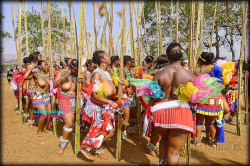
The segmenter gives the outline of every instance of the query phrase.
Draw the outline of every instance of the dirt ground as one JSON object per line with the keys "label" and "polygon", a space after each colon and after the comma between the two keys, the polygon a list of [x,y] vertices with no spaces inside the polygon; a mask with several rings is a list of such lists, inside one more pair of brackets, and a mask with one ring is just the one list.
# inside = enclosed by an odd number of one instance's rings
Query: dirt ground
{"label": "dirt ground", "polygon": [[[128,137],[127,141],[122,143],[122,160],[118,162],[115,158],[116,136],[107,142],[104,154],[111,159],[107,160],[97,159],[93,162],[88,161],[79,151],[77,158],[74,154],[74,150],[73,137],[71,136],[70,140],[71,140],[62,156],[57,155],[58,146],[60,142],[60,138],[53,135],[52,131],[46,134],[42,138],[38,138],[36,134],[37,126],[29,130],[27,122],[20,126],[18,116],[15,109],[16,107],[16,100],[5,77],[1,77],[2,106],[1,113],[2,122],[1,120],[1,128],[2,136],[1,143],[2,149],[1,154],[2,160],[2,164],[79,164],[141,164],[153,164],[158,162],[158,157],[153,157],[145,152],[146,143],[150,138],[146,137],[140,140],[137,135]],[[224,144],[220,144],[214,149],[205,144],[205,139],[202,143],[200,148],[191,145],[191,164],[197,164],[218,165],[216,164],[231,165],[248,164],[248,130],[247,126],[243,124],[244,116],[242,112],[241,117],[242,124],[241,136],[236,136],[236,126],[225,124],[225,134],[226,140]],[[58,135],[61,136],[63,123],[58,125]],[[181,157],[180,160],[180,164],[185,164],[186,162],[185,158]],[[206,136],[204,132],[202,136]]]}

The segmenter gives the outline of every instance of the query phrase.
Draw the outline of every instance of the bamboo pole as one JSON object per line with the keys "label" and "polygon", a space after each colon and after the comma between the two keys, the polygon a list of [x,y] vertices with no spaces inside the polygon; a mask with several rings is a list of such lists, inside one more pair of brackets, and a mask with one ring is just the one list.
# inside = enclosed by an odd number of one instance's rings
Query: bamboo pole
{"label": "bamboo pole", "polygon": [[211,34],[211,38],[209,44],[210,48],[209,49],[210,54],[212,51],[212,45],[213,39],[214,29],[216,17],[216,13],[218,4],[218,1],[216,0],[214,11],[213,18],[212,29]]}
{"label": "bamboo pole", "polygon": [[[134,58],[135,62],[135,66],[137,66],[137,61],[136,57],[137,58],[135,50],[134,36],[133,32],[134,34],[133,29],[133,21],[132,6],[131,1],[129,1],[129,5],[130,19],[130,36],[131,52],[131,56]],[[139,68],[135,67],[135,73],[138,73],[138,69]]]}
{"label": "bamboo pole", "polygon": [[56,9],[55,11],[56,22],[57,34],[58,39],[57,43],[58,41],[57,49],[59,56],[59,60],[61,63],[61,54],[59,53],[61,53],[60,49],[61,51],[60,42],[60,35],[59,30],[58,17]]}
{"label": "bamboo pole", "polygon": [[85,2],[83,2],[83,7],[82,5],[83,9],[82,8],[83,12],[84,24],[85,32],[84,30],[85,36],[86,44],[88,56],[88,58],[89,60],[92,56],[89,51],[89,45],[87,31],[86,19],[85,6]]}
{"label": "bamboo pole", "polygon": [[[73,54],[74,59],[78,57],[77,55],[78,53],[77,52],[76,43],[74,42],[76,39],[76,34],[75,36],[76,32],[76,29],[74,25],[76,24],[75,21],[75,19],[72,19],[73,31],[73,37],[74,41],[73,39],[73,44],[74,48],[73,46],[74,50],[74,56]],[[73,10],[74,12],[74,6],[72,1],[71,4]]]}
{"label": "bamboo pole", "polygon": [[95,51],[98,47],[97,46],[97,33],[96,24],[97,24],[96,20],[95,9],[95,5],[94,0],[93,1],[92,5],[93,9],[93,13],[94,23],[94,29],[95,43]]}
{"label": "bamboo pole", "polygon": [[[140,46],[139,44],[140,48],[139,46],[140,50],[139,48],[140,51],[140,55],[139,53],[140,57],[140,66],[142,62],[142,22],[141,24],[142,20],[141,18],[142,10],[142,1],[140,0],[139,3],[139,18],[140,22],[139,20],[139,25],[140,31],[139,29],[139,34]],[[140,127],[139,130],[139,137],[142,138],[142,131]]]}
{"label": "bamboo pole", "polygon": [[47,56],[46,50],[45,46],[46,48],[45,43],[45,37],[44,28],[44,24],[43,13],[42,2],[40,2],[40,15],[41,21],[42,35],[43,49],[44,58],[46,61],[47,57],[46,59]]}
{"label": "bamboo pole", "polygon": [[178,31],[179,17],[179,0],[177,0],[176,5],[176,42],[178,42]]}
{"label": "bamboo pole", "polygon": [[[21,46],[22,42],[21,37],[21,2],[18,2],[17,0],[17,8],[18,24],[18,48],[19,46],[18,51],[18,57],[19,71],[22,71],[22,67],[21,54],[22,50]],[[20,124],[23,124],[23,116],[22,101],[22,85],[19,89],[19,120]]]}
{"label": "bamboo pole", "polygon": [[73,25],[72,21],[71,8],[71,3],[73,2],[69,1],[68,2],[69,13],[70,19],[70,35],[71,49],[71,58],[75,57],[74,56],[73,54],[74,54],[73,50],[74,51],[73,36],[73,27],[72,23]]}
{"label": "bamboo pole", "polygon": [[27,10],[27,1],[25,2],[23,2],[24,12],[24,21],[25,27],[26,41],[26,55],[29,56],[29,50],[28,37],[27,22],[27,14],[26,16]]}
{"label": "bamboo pole", "polygon": [[141,66],[140,62],[141,60],[140,49],[139,51],[140,47],[139,49],[140,44],[139,35],[140,37],[139,32],[139,20],[136,13],[135,8],[135,3],[133,3],[133,9],[136,22],[137,34],[137,51],[138,53],[137,54],[139,63]]}
{"label": "bamboo pole", "polygon": [[200,22],[201,8],[201,1],[199,1],[198,4],[198,17],[196,31],[195,47],[195,48],[194,63],[193,63],[196,68],[197,62],[196,64],[197,60],[196,62],[198,56],[197,52],[198,54],[198,40],[200,29]]}
{"label": "bamboo pole", "polygon": [[[16,34],[14,22],[13,10],[12,1],[10,1],[11,9],[12,23],[13,28],[14,40],[17,54],[17,59],[20,59],[18,58],[19,54],[17,42]],[[19,64],[19,61],[18,62]]]}
{"label": "bamboo pole", "polygon": [[[248,86],[249,82],[248,81],[247,72],[245,72],[244,87],[244,92],[245,98],[244,96],[245,100],[245,117],[244,124],[247,125],[249,124],[249,112],[248,107],[249,109],[248,102]],[[247,61],[247,48],[245,43],[244,52],[244,57],[246,63]],[[246,5],[245,16],[247,16],[248,2],[246,2]]]}
{"label": "bamboo pole", "polygon": [[[203,51],[204,50],[203,43],[203,26],[204,12],[204,1],[201,1],[201,9],[200,24],[200,35],[199,42],[198,51],[198,55],[200,55]],[[196,61],[198,60],[197,58]]]}
{"label": "bamboo pole", "polygon": [[[50,61],[50,77],[53,78],[54,78],[54,74],[53,61],[52,46],[51,41],[51,5],[49,0],[47,3],[48,25],[48,43],[50,44],[48,44]],[[53,133],[56,137],[57,135],[57,122],[55,117],[53,117]],[[52,110],[56,110],[55,100],[55,96],[52,96],[51,104],[52,106]],[[57,31],[58,29],[57,13],[57,11],[56,13],[56,17]],[[58,36],[59,38],[59,34],[58,32]]]}
{"label": "bamboo pole", "polygon": [[[77,83],[77,97],[76,114],[76,118],[75,125],[76,123],[75,130],[75,156],[77,156],[77,155],[80,150],[80,121],[81,103],[81,83]],[[76,24],[75,13],[74,6],[73,9],[74,20],[75,30],[75,39],[76,51],[77,59],[79,60],[78,65],[78,78],[81,78],[82,70],[82,57],[79,53],[78,55],[78,46],[77,29]]]}
{"label": "bamboo pole", "polygon": [[156,17],[156,22],[157,36],[157,58],[160,54],[160,42],[159,39],[160,41],[159,32],[159,21],[158,6],[158,1],[155,1],[155,5]]}
{"label": "bamboo pole", "polygon": [[83,39],[84,35],[83,22],[84,24],[83,19],[83,9],[82,8],[83,4],[81,1],[80,8],[80,27],[79,31],[80,29],[79,36],[79,56],[83,57],[81,56],[83,56],[84,46],[83,48],[84,40],[83,41],[84,37]]}
{"label": "bamboo pole", "polygon": [[161,15],[161,8],[160,1],[158,1],[158,8],[159,12],[158,10],[159,22],[159,38],[160,50],[160,54],[164,53],[163,52],[163,48],[162,37],[162,30]]}
{"label": "bamboo pole", "polygon": [[113,55],[112,52],[113,39],[112,35],[113,23],[113,0],[111,2],[111,6],[110,7],[111,9],[109,23],[109,55],[112,56]]}
{"label": "bamboo pole", "polygon": [[241,136],[241,125],[240,118],[241,108],[239,103],[241,103],[240,100],[240,94],[242,79],[242,65],[244,50],[245,45],[246,47],[246,30],[247,20],[247,16],[245,10],[248,10],[245,7],[244,1],[242,1],[241,3],[242,13],[243,11],[242,24],[242,35],[241,44],[240,59],[239,66],[238,79],[239,77],[238,86],[238,93],[237,100],[238,104],[237,111],[237,126],[236,124],[237,131],[237,135]]}
{"label": "bamboo pole", "polygon": [[[120,66],[120,72],[119,79],[122,80],[123,78],[123,58],[125,54],[125,43],[126,25],[126,2],[127,1],[123,0],[122,21],[122,32],[121,49]],[[121,143],[122,145],[121,138],[121,132],[122,122],[121,124],[122,119],[122,115],[120,114],[118,114],[117,134],[117,145],[116,154],[116,158],[118,161],[121,160]],[[118,99],[121,99],[122,97],[122,87],[119,83],[118,88]]]}
{"label": "bamboo pole", "polygon": [[108,22],[109,24],[109,14],[111,11],[111,6],[108,11],[107,8],[106,3],[105,2],[106,16],[106,21],[104,23],[103,28],[102,35],[100,43],[100,49],[102,49],[105,41],[106,31],[106,26]]}
{"label": "bamboo pole", "polygon": [[62,15],[63,29],[63,39],[64,43],[63,41],[64,45],[63,44],[64,52],[64,57],[65,59],[67,55],[66,50],[66,44],[65,29],[65,13],[64,6],[64,2],[62,2]]}
{"label": "bamboo pole", "polygon": [[128,39],[130,35],[130,27],[129,29],[126,36],[127,36],[125,43],[125,55],[126,53],[127,45]]}
{"label": "bamboo pole", "polygon": [[193,37],[194,33],[194,21],[195,13],[194,15],[195,11],[194,13],[195,9],[195,2],[192,0],[190,3],[190,28],[189,34],[190,38],[189,43],[189,56],[188,63],[189,63],[188,65],[190,69],[191,72],[193,72],[193,39],[194,35]]}
{"label": "bamboo pole", "polygon": [[142,12],[144,24],[145,37],[146,45],[146,52],[148,56],[149,54],[149,50],[148,41],[146,28],[146,24],[144,14],[144,9],[143,7],[143,12]]}
{"label": "bamboo pole", "polygon": [[171,8],[170,21],[170,44],[172,41],[172,35],[173,37],[172,33],[173,19],[173,0],[171,0]]}
{"label": "bamboo pole", "polygon": [[[136,20],[137,30],[137,46],[138,50],[137,51],[137,55],[138,59],[137,59],[135,55],[135,67],[136,66],[141,65],[142,59],[142,52],[141,43],[142,45],[141,39],[140,41],[141,36],[139,32],[140,32],[140,24],[139,20],[140,20],[138,15],[141,13],[140,10],[140,8],[141,4],[140,7],[138,3],[138,11],[137,13],[139,14],[136,14],[135,7],[136,6],[132,6],[134,7],[134,12]],[[139,98],[136,98],[136,104],[137,102],[136,109],[137,115],[137,119],[138,133],[139,139],[142,139],[142,128],[140,124],[141,118],[141,105],[138,103],[140,103]],[[139,62],[137,62],[136,61],[138,61],[139,58]],[[136,3],[132,4],[135,5],[135,4]]]}
{"label": "bamboo pole", "polygon": [[188,134],[187,140],[187,144],[186,148],[187,146],[186,151],[187,149],[186,156],[186,165],[190,165],[191,155],[191,146],[190,148],[191,144],[191,134]]}
{"label": "bamboo pole", "polygon": [[93,52],[93,45],[95,44],[94,41],[94,28],[92,34],[91,47],[90,53],[92,56]]}

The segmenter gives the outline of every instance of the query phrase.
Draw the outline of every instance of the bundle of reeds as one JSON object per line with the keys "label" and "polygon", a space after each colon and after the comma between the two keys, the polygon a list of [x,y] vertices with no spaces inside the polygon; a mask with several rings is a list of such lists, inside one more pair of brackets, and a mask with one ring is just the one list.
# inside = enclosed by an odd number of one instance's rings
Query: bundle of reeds
{"label": "bundle of reeds", "polygon": [[[120,72],[119,79],[122,80],[123,80],[123,58],[125,54],[125,43],[126,25],[126,1],[123,1],[122,18],[122,31],[121,49],[120,66]],[[117,134],[117,144],[116,155],[116,159],[119,160],[121,159],[121,132],[122,122],[121,124],[122,119],[122,115],[120,114],[118,114]],[[121,99],[122,97],[122,87],[119,83],[118,88],[118,99]]]}

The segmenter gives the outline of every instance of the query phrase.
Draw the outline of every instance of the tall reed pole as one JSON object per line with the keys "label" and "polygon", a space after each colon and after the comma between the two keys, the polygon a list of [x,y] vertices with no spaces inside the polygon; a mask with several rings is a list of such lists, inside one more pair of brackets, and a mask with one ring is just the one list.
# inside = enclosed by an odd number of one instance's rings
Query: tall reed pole
{"label": "tall reed pole", "polygon": [[58,39],[57,43],[58,41],[57,49],[59,56],[59,60],[61,63],[61,49],[60,45],[61,45],[60,39],[60,35],[59,31],[60,33],[59,28],[58,17],[57,10],[55,10],[56,20],[57,34]]}
{"label": "tall reed pole", "polygon": [[160,42],[159,39],[160,41],[159,32],[159,16],[158,12],[159,14],[158,7],[158,1],[155,1],[155,5],[156,17],[156,25],[157,33],[156,31],[157,35],[157,58],[160,54]]}
{"label": "tall reed pole", "polygon": [[178,33],[179,19],[179,0],[177,0],[176,5],[176,42],[178,42],[179,36],[178,38]]}
{"label": "tall reed pole", "polygon": [[192,73],[194,68],[193,63],[194,58],[193,51],[194,32],[194,28],[195,12],[195,1],[193,0],[190,3],[190,29],[189,34],[190,38],[189,45],[189,51],[188,49],[189,53],[188,62],[189,64],[188,65],[190,69],[190,70]]}
{"label": "tall reed pole", "polygon": [[170,21],[170,43],[172,42],[172,38],[173,34],[172,36],[173,26],[173,0],[171,0],[171,8]]}
{"label": "tall reed pole", "polygon": [[[47,44],[48,50],[48,55],[50,59],[50,77],[53,78],[54,78],[54,74],[53,61],[52,46],[51,37],[51,5],[50,1],[47,1],[47,8],[48,24],[48,40]],[[57,118],[53,117],[53,133],[56,137],[57,135],[57,124],[56,119]],[[52,106],[52,110],[56,110],[55,101],[55,96],[52,96],[51,104]]]}
{"label": "tall reed pole", "polygon": [[[245,125],[248,125],[249,123],[249,112],[248,107],[249,109],[248,100],[248,86],[249,82],[248,81],[247,72],[245,72],[244,86],[245,102],[245,117],[244,121]],[[247,61],[247,48],[245,43],[244,52],[244,59],[246,63]],[[245,16],[247,16],[248,2],[246,2],[246,5]]]}
{"label": "tall reed pole", "polygon": [[62,15],[63,29],[63,39],[64,43],[63,41],[64,45],[63,43],[64,54],[64,58],[68,57],[67,56],[66,49],[66,44],[65,29],[65,13],[64,6],[64,2],[62,2]]}
{"label": "tall reed pole", "polygon": [[209,48],[210,46],[209,51],[211,54],[212,50],[212,45],[213,39],[214,29],[216,17],[216,13],[218,4],[218,1],[216,0],[215,7],[214,8],[213,21],[212,25],[211,38],[209,44]]}
{"label": "tall reed pole", "polygon": [[[239,78],[238,85],[238,90],[237,103],[241,103],[240,93],[242,81],[242,65],[244,52],[244,48],[246,45],[246,30],[247,20],[247,16],[245,10],[247,10],[245,6],[246,6],[244,1],[241,2],[241,7],[243,15],[242,20],[242,33],[241,46],[240,57],[240,61],[238,65],[239,65],[238,78]],[[237,131],[237,135],[241,136],[241,124],[240,119],[241,109],[240,104],[238,104],[237,111],[237,126],[236,124]]]}
{"label": "tall reed pole", "polygon": [[[13,10],[12,1],[10,1],[11,9],[12,23],[13,29],[14,39],[16,50],[17,55],[17,59],[19,60],[18,55],[19,57],[19,54],[17,42],[16,34],[14,20]],[[19,64],[19,61],[18,62]]]}
{"label": "tall reed pole", "polygon": [[111,9],[109,23],[109,55],[112,56],[113,54],[112,48],[113,42],[112,32],[113,26],[113,0],[111,2],[111,6],[110,7]]}
{"label": "tall reed pole", "polygon": [[[133,16],[132,11],[133,13],[132,9],[132,5],[131,3],[133,2],[129,1],[129,5],[130,19],[130,36],[131,52],[131,56],[134,58],[135,62],[135,66],[137,66],[137,58],[135,48],[134,38],[133,25]],[[139,68],[135,67],[135,73],[138,73],[138,69]]]}
{"label": "tall reed pole", "polygon": [[199,43],[199,47],[198,51],[199,49],[198,55],[199,55],[203,52],[204,48],[203,37],[203,26],[204,12],[204,1],[201,1],[201,10],[200,25],[200,36]]}
{"label": "tall reed pole", "polygon": [[146,52],[148,56],[150,54],[149,51],[148,41],[146,28],[146,24],[144,14],[144,6],[142,12],[144,24],[144,30],[145,34],[144,32],[145,36],[146,46]]}
{"label": "tall reed pole", "polygon": [[201,16],[200,18],[201,14],[201,9],[202,5],[200,4],[203,2],[199,1],[198,4],[198,17],[196,31],[195,46],[195,51],[194,49],[195,54],[194,55],[194,60],[193,58],[194,62],[194,67],[196,67],[197,63],[196,63],[199,56],[198,53],[198,39],[200,31],[200,22]]}
{"label": "tall reed pole", "polygon": [[[125,54],[125,43],[126,25],[126,2],[127,1],[123,0],[122,21],[122,32],[121,49],[120,66],[120,72],[119,79],[122,80],[123,78],[123,58]],[[122,119],[122,115],[120,114],[118,114],[117,134],[117,144],[116,155],[116,159],[119,160],[121,159],[121,143],[122,145],[121,138],[121,132],[122,122],[121,124]],[[119,83],[118,88],[118,99],[121,99],[122,97],[122,87]]]}
{"label": "tall reed pole", "polygon": [[163,52],[163,48],[162,37],[162,30],[161,15],[161,8],[160,1],[158,1],[158,14],[159,20],[158,18],[159,22],[159,38],[160,50],[160,54],[164,53]]}
{"label": "tall reed pole", "polygon": [[69,1],[68,2],[69,13],[70,19],[70,34],[71,48],[71,58],[75,57],[74,56],[74,48],[73,33],[73,25],[72,20],[71,7],[71,3],[73,2]]}
{"label": "tall reed pole", "polygon": [[[21,37],[21,2],[18,2],[17,0],[17,7],[18,23],[18,48],[19,46],[18,51],[18,57],[19,71],[22,71],[23,70],[22,67],[21,54],[22,50],[21,46],[22,42]],[[19,120],[20,124],[23,124],[23,116],[22,101],[22,86],[20,86],[19,91]]]}
{"label": "tall reed pole", "polygon": [[82,10],[83,12],[84,27],[85,31],[84,30],[85,35],[86,45],[88,57],[89,60],[92,56],[89,51],[89,44],[87,31],[86,18],[85,6],[85,2],[83,2]]}
{"label": "tall reed pole", "polygon": [[46,61],[47,57],[46,59],[47,56],[46,50],[45,46],[46,48],[45,43],[45,39],[44,26],[43,11],[42,2],[40,2],[40,17],[41,21],[42,35],[43,49],[44,58]]}
{"label": "tall reed pole", "polygon": [[24,20],[25,28],[26,40],[25,38],[26,42],[26,56],[29,56],[29,50],[28,37],[27,22],[27,1],[25,1],[24,3],[23,1],[24,13],[23,11],[24,15]]}
{"label": "tall reed pole", "polygon": [[[77,94],[76,117],[76,122],[75,120],[76,125],[75,130],[75,156],[77,156],[77,155],[80,150],[80,121],[81,103],[81,83],[77,83]],[[82,57],[78,52],[78,44],[77,29],[75,15],[75,11],[73,6],[74,23],[75,27],[75,39],[76,53],[78,61],[78,78],[81,78],[82,72]],[[82,1],[81,3],[81,8],[82,6]]]}
{"label": "tall reed pole", "polygon": [[96,19],[95,8],[95,4],[94,0],[92,2],[93,11],[94,25],[94,29],[95,43],[95,48],[94,46],[95,50],[98,48],[97,45],[97,32],[96,23],[97,25]]}
{"label": "tall reed pole", "polygon": [[108,22],[109,24],[109,15],[111,8],[108,10],[107,11],[107,6],[105,2],[104,5],[105,3],[106,15],[106,21],[104,22],[102,34],[100,44],[99,43],[100,47],[99,45],[100,49],[103,49],[103,46],[105,42],[106,30],[106,26]]}

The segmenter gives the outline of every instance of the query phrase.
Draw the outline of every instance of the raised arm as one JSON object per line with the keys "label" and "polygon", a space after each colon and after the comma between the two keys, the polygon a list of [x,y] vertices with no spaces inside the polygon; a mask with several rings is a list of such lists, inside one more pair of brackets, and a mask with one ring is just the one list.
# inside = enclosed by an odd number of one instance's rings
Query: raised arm
{"label": "raised arm", "polygon": [[23,79],[28,80],[34,77],[31,75],[32,73],[32,70],[37,66],[34,64],[30,64],[29,68],[25,74],[24,73]]}

